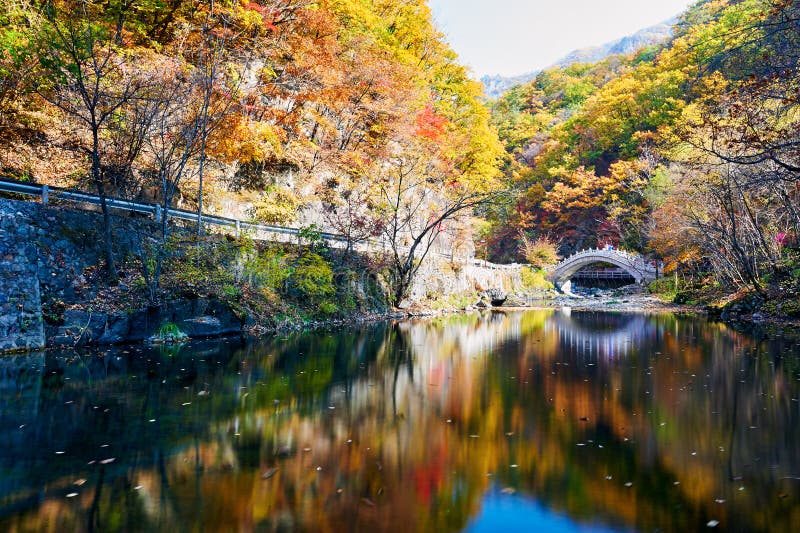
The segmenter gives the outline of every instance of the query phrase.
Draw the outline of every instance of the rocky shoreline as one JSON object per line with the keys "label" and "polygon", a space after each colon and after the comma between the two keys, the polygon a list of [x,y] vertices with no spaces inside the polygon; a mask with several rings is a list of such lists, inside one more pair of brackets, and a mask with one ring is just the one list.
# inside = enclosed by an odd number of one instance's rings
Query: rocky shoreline
{"label": "rocky shoreline", "polygon": [[499,306],[488,305],[485,301],[463,308],[432,309],[418,306],[403,310],[357,313],[345,317],[317,320],[290,318],[267,325],[249,323],[219,301],[201,298],[168,302],[156,308],[148,308],[126,313],[109,313],[95,312],[85,309],[71,309],[64,312],[64,323],[51,331],[46,348],[57,348],[132,344],[152,341],[154,327],[165,322],[174,324],[187,339],[205,339],[233,335],[263,336],[318,329],[359,325],[386,320],[397,320],[441,316],[463,313],[492,311],[497,312],[560,308],[568,307],[574,310],[591,311],[697,313],[696,308],[665,303],[654,297],[640,294],[618,299],[611,297],[586,298],[574,296],[558,296],[521,302],[519,294],[509,298],[509,303]]}
{"label": "rocky shoreline", "polygon": [[[639,292],[603,291],[592,295],[550,295],[546,298],[530,299],[526,302],[520,301],[521,295],[511,295],[508,303],[500,306],[473,305],[462,308],[432,309],[418,306],[408,309],[383,312],[357,313],[350,316],[319,320],[287,319],[269,326],[250,324],[239,318],[219,302],[200,299],[170,302],[157,309],[144,309],[136,313],[106,315],[81,309],[68,310],[65,314],[65,324],[58,327],[57,333],[43,349],[57,349],[96,346],[126,345],[150,342],[147,332],[152,330],[152,324],[162,322],[167,319],[185,333],[187,341],[234,336],[260,337],[320,329],[355,326],[388,320],[399,320],[445,316],[462,313],[485,312],[509,312],[548,309],[569,308],[574,311],[615,312],[655,314],[659,313],[708,314],[702,307],[668,303],[655,296]],[[723,321],[739,328],[770,325],[779,326],[791,324],[780,320],[753,320],[750,315],[727,316]]]}

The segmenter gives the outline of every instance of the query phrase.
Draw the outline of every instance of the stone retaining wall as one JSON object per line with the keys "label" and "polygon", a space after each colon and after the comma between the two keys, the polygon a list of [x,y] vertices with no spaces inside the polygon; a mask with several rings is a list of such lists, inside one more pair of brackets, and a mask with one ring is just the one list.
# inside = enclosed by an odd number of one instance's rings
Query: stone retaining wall
{"label": "stone retaining wall", "polygon": [[45,343],[40,300],[40,287],[38,273],[38,249],[35,243],[36,229],[29,224],[29,220],[23,213],[5,206],[0,206],[0,284],[0,353],[7,351],[25,351],[43,347]]}
{"label": "stone retaining wall", "polygon": [[424,301],[439,298],[445,298],[451,295],[462,295],[472,293],[478,294],[491,290],[496,290],[508,294],[518,291],[522,287],[521,268],[510,268],[500,269],[437,258],[429,258],[422,266],[410,289],[409,301],[410,305],[424,305]]}
{"label": "stone retaining wall", "polygon": [[[102,216],[96,212],[59,209],[32,202],[0,199],[0,353],[11,351],[22,351],[40,348],[48,344],[48,328],[43,318],[43,304],[45,314],[49,304],[54,301],[70,303],[90,299],[95,288],[82,277],[88,267],[98,264],[101,256],[101,240]],[[120,230],[122,220],[117,220],[118,253],[123,255],[130,251],[130,234]]]}

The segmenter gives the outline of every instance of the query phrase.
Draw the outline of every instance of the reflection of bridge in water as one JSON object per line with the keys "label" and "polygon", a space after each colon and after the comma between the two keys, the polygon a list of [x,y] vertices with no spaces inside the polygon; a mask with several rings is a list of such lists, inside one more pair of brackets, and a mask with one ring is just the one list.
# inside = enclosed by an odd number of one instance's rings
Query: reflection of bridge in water
{"label": "reflection of bridge in water", "polygon": [[[641,346],[645,340],[657,334],[656,326],[647,315],[639,314],[611,313],[571,312],[567,307],[551,316],[545,325],[545,331],[557,331],[562,348],[576,355],[610,359],[628,355],[634,346]],[[592,322],[581,323],[590,318]]]}
{"label": "reflection of bridge in water", "polygon": [[658,321],[645,314],[572,311],[568,308],[557,310],[536,310],[524,312],[493,312],[460,321],[452,320],[444,331],[424,321],[401,323],[399,327],[407,336],[417,358],[438,358],[456,353],[468,357],[493,353],[505,344],[514,342],[541,331],[546,339],[558,339],[559,350],[576,355],[598,359],[611,359],[628,355],[634,347],[648,345],[658,334],[660,326]]}

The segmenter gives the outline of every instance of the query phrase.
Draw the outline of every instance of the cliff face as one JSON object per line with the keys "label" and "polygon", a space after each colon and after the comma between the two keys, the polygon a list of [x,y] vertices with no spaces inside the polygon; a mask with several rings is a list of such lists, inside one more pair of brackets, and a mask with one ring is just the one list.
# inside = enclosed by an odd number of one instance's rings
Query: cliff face
{"label": "cliff face", "polygon": [[[656,25],[639,31],[632,35],[594,47],[590,47],[574,50],[545,70],[552,68],[563,68],[576,63],[594,63],[614,55],[627,55],[649,46],[663,44],[669,41],[673,34],[673,26],[677,21],[677,17]],[[533,71],[522,75],[507,77],[497,75],[482,77],[480,81],[484,84],[484,93],[490,99],[496,99],[513,86],[526,83],[534,79],[542,71]]]}

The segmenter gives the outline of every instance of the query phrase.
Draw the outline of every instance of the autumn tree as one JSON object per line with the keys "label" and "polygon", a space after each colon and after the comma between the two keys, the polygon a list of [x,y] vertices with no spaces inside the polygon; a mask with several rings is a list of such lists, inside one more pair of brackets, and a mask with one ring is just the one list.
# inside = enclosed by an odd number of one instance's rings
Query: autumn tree
{"label": "autumn tree", "polygon": [[23,96],[30,91],[35,70],[35,57],[32,51],[32,43],[34,36],[40,25],[40,18],[26,1],[3,3],[0,7],[0,131],[11,126],[12,118],[17,112],[25,100]]}
{"label": "autumn tree", "polygon": [[142,265],[144,278],[150,290],[151,299],[156,299],[163,261],[168,253],[169,225],[168,213],[180,189],[181,183],[198,171],[197,160],[201,166],[209,124],[209,99],[205,94],[207,80],[203,71],[189,68],[177,60],[161,62],[157,88],[143,98],[148,104],[140,109],[149,127],[143,141],[145,159],[141,162],[143,175],[149,176],[160,191],[161,206],[159,243],[148,251],[142,250]]}
{"label": "autumn tree", "polygon": [[388,160],[382,165],[379,181],[382,217],[384,221],[383,237],[389,247],[393,296],[393,302],[397,305],[407,296],[415,277],[421,266],[431,252],[438,237],[444,232],[446,224],[478,207],[497,198],[502,192],[491,186],[489,181],[482,187],[468,182],[451,180],[440,172],[432,161],[421,155],[418,147],[414,147]]}
{"label": "autumn tree", "polygon": [[42,9],[43,23],[36,47],[40,65],[38,91],[46,100],[57,107],[76,123],[79,129],[80,149],[90,161],[89,172],[90,180],[100,198],[103,221],[104,248],[108,277],[116,281],[117,271],[114,258],[112,228],[106,197],[115,180],[125,176],[109,160],[109,154],[104,145],[105,133],[124,106],[137,97],[149,83],[136,74],[131,58],[131,51],[122,51],[122,44],[127,18],[132,12],[132,2],[107,2],[50,2]]}
{"label": "autumn tree", "polygon": [[520,233],[519,237],[520,241],[520,250],[528,264],[535,268],[542,269],[555,264],[559,262],[559,256],[557,250],[557,243],[547,237],[541,236],[533,240],[523,233]]}
{"label": "autumn tree", "polygon": [[327,180],[320,188],[318,195],[321,201],[323,216],[327,225],[346,239],[347,252],[352,252],[355,246],[381,235],[386,223],[384,219],[384,214],[379,196],[379,186],[362,176],[356,175],[355,177],[344,176]]}

